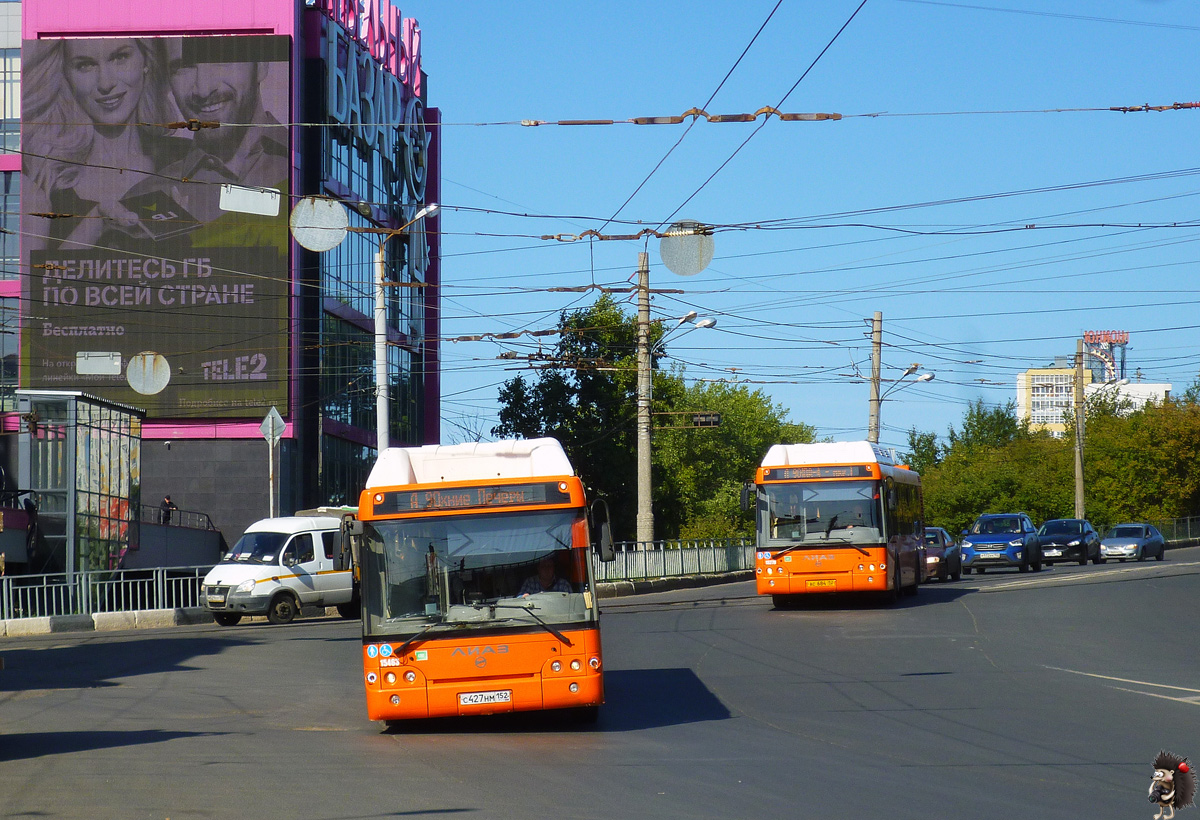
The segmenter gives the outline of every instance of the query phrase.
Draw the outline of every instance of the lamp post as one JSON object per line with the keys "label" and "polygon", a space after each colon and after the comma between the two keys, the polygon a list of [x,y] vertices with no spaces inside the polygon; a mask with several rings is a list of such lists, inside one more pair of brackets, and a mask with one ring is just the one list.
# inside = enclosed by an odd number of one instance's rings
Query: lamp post
{"label": "lamp post", "polygon": [[[638,279],[637,392],[637,492],[636,537],[640,546],[654,542],[654,525],[652,503],[651,461],[652,351],[649,340],[650,334],[649,305],[649,271],[648,254],[642,251],[639,255]],[[716,320],[709,318],[697,320],[695,311],[689,311],[675,326],[674,331],[689,322],[699,328],[715,327]]]}
{"label": "lamp post", "polygon": [[335,201],[311,197],[299,201],[291,216],[292,233],[298,243],[309,250],[323,252],[338,246],[348,232],[376,234],[380,236],[375,261],[375,302],[374,321],[375,385],[377,412],[377,450],[380,456],[389,445],[389,393],[387,383],[387,345],[385,251],[387,239],[405,233],[409,227],[438,210],[437,203],[429,203],[416,212],[407,222],[396,228],[384,228],[349,226],[345,208]]}
{"label": "lamp post", "polygon": [[870,420],[868,434],[868,442],[878,443],[880,426],[880,404],[893,392],[920,383],[929,382],[935,378],[935,374],[928,372],[922,374],[912,381],[905,382],[904,379],[915,374],[920,367],[919,363],[914,363],[908,367],[892,385],[880,394],[880,380],[878,368],[873,367],[871,386]]}

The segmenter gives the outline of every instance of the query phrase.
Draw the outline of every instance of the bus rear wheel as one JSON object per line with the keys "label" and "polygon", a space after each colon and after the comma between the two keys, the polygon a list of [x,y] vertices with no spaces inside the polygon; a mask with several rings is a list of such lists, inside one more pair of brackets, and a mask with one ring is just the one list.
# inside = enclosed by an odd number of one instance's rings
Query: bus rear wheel
{"label": "bus rear wheel", "polygon": [[772,594],[772,600],[773,604],[776,609],[790,609],[793,604],[793,599],[791,595],[781,594]]}

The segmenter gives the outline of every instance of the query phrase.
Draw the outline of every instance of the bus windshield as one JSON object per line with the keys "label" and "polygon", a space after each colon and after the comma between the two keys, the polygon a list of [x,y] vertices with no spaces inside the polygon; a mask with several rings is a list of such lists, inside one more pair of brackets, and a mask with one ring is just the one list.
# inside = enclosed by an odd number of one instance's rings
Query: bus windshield
{"label": "bus windshield", "polygon": [[759,498],[759,536],[761,545],[808,541],[858,543],[878,542],[881,537],[878,503],[875,491],[876,483],[869,481],[845,481],[841,482],[805,482],[770,484],[762,486]]}
{"label": "bus windshield", "polygon": [[582,510],[552,510],[548,511],[455,515],[365,522],[362,556],[364,624],[369,633],[410,637],[427,632],[435,638],[438,630],[448,633],[470,627],[505,627],[528,625],[555,631],[554,626],[594,621],[586,550],[574,546],[588,543]]}

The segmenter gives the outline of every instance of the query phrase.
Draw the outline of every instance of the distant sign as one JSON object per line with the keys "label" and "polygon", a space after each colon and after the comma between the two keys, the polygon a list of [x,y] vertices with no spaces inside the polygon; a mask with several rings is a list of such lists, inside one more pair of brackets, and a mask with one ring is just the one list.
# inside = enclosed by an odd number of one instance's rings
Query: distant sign
{"label": "distant sign", "polygon": [[716,427],[720,425],[721,421],[721,413],[698,413],[692,414],[692,420],[693,426],[700,427]]}
{"label": "distant sign", "polygon": [[264,419],[260,425],[260,430],[265,440],[272,446],[278,443],[285,429],[285,425],[284,421],[276,407],[272,406]]}
{"label": "distant sign", "polygon": [[1126,331],[1084,331],[1084,342],[1090,345],[1110,344],[1123,345],[1128,344],[1130,334]]}

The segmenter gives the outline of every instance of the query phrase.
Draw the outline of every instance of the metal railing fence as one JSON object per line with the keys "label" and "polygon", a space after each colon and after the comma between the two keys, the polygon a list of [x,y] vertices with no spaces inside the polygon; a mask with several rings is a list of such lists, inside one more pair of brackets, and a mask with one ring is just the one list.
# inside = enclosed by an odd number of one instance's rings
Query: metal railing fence
{"label": "metal railing fence", "polygon": [[1149,522],[1161,532],[1168,546],[1187,546],[1200,543],[1200,516],[1161,520],[1153,520]]}
{"label": "metal railing fence", "polygon": [[749,539],[714,539],[685,541],[675,540],[647,542],[617,542],[616,560],[609,562],[594,561],[596,581],[641,580],[687,575],[729,572],[754,569],[754,542]]}
{"label": "metal railing fence", "polygon": [[77,572],[72,579],[63,574],[0,576],[0,619],[24,618],[63,615],[197,607],[201,606],[201,581],[211,566],[131,570]]}

